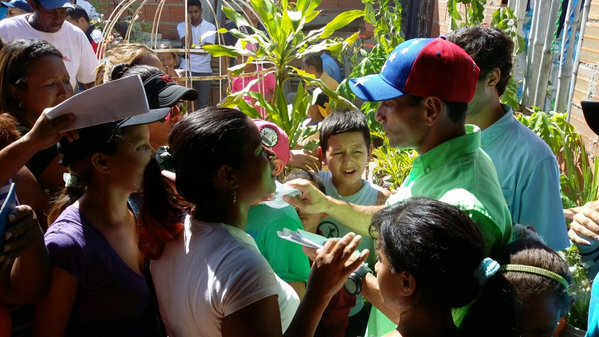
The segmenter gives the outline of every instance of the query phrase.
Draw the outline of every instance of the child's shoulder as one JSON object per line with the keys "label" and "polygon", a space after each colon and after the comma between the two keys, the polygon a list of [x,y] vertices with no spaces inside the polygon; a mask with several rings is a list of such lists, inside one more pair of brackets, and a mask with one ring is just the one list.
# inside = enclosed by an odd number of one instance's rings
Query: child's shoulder
{"label": "child's shoulder", "polygon": [[390,197],[392,193],[387,189],[376,184],[371,182],[367,182],[371,185],[371,187],[377,190],[377,205],[384,205],[389,197]]}

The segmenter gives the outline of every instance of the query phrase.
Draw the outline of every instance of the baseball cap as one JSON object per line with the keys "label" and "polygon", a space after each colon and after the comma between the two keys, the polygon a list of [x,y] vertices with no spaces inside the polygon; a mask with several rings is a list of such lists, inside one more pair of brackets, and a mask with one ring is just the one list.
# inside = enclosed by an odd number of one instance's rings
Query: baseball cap
{"label": "baseball cap", "polygon": [[595,134],[599,135],[599,102],[585,101],[581,101],[581,105],[584,117],[586,122],[591,129]]}
{"label": "baseball cap", "polygon": [[153,109],[171,107],[175,105],[178,101],[183,100],[191,101],[196,100],[199,96],[198,92],[193,89],[178,85],[170,76],[162,73],[151,76],[143,82],[144,88],[148,101],[149,107]]}
{"label": "baseball cap", "polygon": [[52,10],[67,7],[70,2],[69,0],[39,0],[40,3],[43,8],[47,10]]}
{"label": "baseball cap", "polygon": [[111,138],[118,130],[126,127],[149,124],[165,118],[171,109],[168,108],[150,110],[146,113],[127,118],[122,120],[110,122],[88,127],[77,130],[79,136],[78,140],[70,141],[64,137],[58,142],[58,150],[63,156],[60,163],[64,166],[69,166],[75,162],[102,150]]}
{"label": "baseball cap", "polygon": [[398,98],[404,95],[424,96],[435,96],[446,102],[468,103],[473,99],[480,71],[473,59],[462,49],[454,43],[447,41],[444,37],[436,38],[410,39],[402,43],[395,48],[385,63],[380,74],[376,74],[350,80],[350,88],[359,98],[365,101],[385,101]]}
{"label": "baseball cap", "polygon": [[283,162],[286,167],[289,161],[291,156],[289,139],[287,135],[279,126],[274,123],[265,120],[255,119],[254,122],[258,128],[264,145],[271,149],[279,159]]}
{"label": "baseball cap", "polygon": [[13,0],[9,2],[2,1],[4,2],[1,2],[2,6],[7,7],[13,8],[17,8],[29,13],[33,12],[33,10],[27,1],[23,0]]}

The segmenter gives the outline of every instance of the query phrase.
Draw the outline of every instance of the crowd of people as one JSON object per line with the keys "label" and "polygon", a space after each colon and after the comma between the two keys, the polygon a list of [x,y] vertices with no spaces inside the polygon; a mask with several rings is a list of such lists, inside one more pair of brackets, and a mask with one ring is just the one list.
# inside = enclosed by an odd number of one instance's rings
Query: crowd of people
{"label": "crowd of people", "polygon": [[[599,239],[597,202],[563,211],[560,200],[559,169],[555,156],[541,139],[515,119],[513,110],[499,102],[512,72],[513,41],[499,30],[485,26],[459,29],[445,37],[407,40],[395,48],[378,74],[348,79],[349,87],[361,101],[381,102],[376,115],[392,147],[415,149],[418,154],[409,175],[397,190],[390,191],[364,178],[374,147],[366,115],[359,111],[330,109],[325,96],[311,107],[306,125],[318,126],[318,151],[291,147],[288,135],[263,112],[263,119],[251,119],[239,110],[210,104],[210,81],[199,81],[190,89],[176,82],[178,75],[210,76],[210,55],[193,52],[188,60],[173,52],[159,53],[142,44],[121,44],[96,57],[101,37],[89,19],[96,16],[84,3],[53,0],[12,1],[2,5],[19,10],[0,22],[0,201],[9,200],[14,189],[18,205],[0,223],[4,225],[0,258],[0,336],[370,336],[436,337],[455,336],[568,336],[572,277],[568,264],[558,252]],[[90,111],[75,111],[51,119],[45,112],[80,93],[133,77],[138,77],[144,96],[133,103],[146,108],[132,116],[116,100],[111,108],[126,118],[76,128],[70,127]],[[187,0],[189,23],[176,26],[182,44],[193,49],[215,42],[215,25],[203,19],[200,0]],[[302,67],[334,92],[345,77],[341,67],[327,52],[305,56]],[[277,83],[274,77],[257,75],[231,81],[232,94],[256,91],[268,99]],[[286,230],[322,239],[320,248],[306,248],[278,237]],[[588,332],[589,337],[599,336],[599,286],[595,282]],[[247,73],[269,71],[258,64],[246,69]],[[184,112],[191,102],[200,109]],[[297,194],[280,196],[295,189]]]}

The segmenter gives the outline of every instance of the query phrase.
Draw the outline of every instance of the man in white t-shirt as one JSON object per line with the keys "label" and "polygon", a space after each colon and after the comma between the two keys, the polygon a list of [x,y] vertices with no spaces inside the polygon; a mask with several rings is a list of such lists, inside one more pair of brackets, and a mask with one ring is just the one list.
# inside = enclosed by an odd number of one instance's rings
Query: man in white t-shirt
{"label": "man in white t-shirt", "polygon": [[[200,0],[188,0],[187,5],[189,24],[187,27],[184,21],[177,25],[177,32],[184,46],[187,44],[190,49],[200,48],[205,45],[215,44],[216,33],[212,34],[207,33],[216,31],[215,25],[202,19],[202,6]],[[192,76],[208,76],[212,75],[211,58],[210,54],[191,54],[189,62],[185,57],[181,62],[181,69],[190,70]],[[193,81],[193,88],[199,93],[199,97],[195,102],[195,109],[203,108],[210,104],[211,85],[211,81]],[[186,36],[190,33],[191,37],[187,42]]]}
{"label": "man in white t-shirt", "polygon": [[71,85],[75,88],[78,81],[86,88],[93,86],[95,78],[95,72],[98,62],[94,52],[84,33],[69,22],[65,22],[67,9],[64,4],[69,4],[69,0],[33,0],[29,2],[33,8],[34,13],[23,15],[0,21],[0,36],[6,44],[18,39],[40,39],[49,42],[62,53],[65,66],[70,76]]}

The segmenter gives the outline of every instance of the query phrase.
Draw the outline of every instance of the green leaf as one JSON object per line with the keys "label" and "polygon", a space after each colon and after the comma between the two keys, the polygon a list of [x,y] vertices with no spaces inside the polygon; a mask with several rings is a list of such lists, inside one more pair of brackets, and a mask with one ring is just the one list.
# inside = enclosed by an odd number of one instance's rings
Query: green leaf
{"label": "green leaf", "polygon": [[235,57],[242,56],[243,52],[235,47],[222,45],[207,45],[203,46],[204,50],[214,57]]}
{"label": "green leaf", "polygon": [[331,36],[338,30],[346,26],[352,22],[356,19],[364,16],[364,11],[360,10],[349,10],[351,11],[346,11],[340,14],[336,17],[324,27],[324,30],[320,37],[321,39],[325,39]]}

